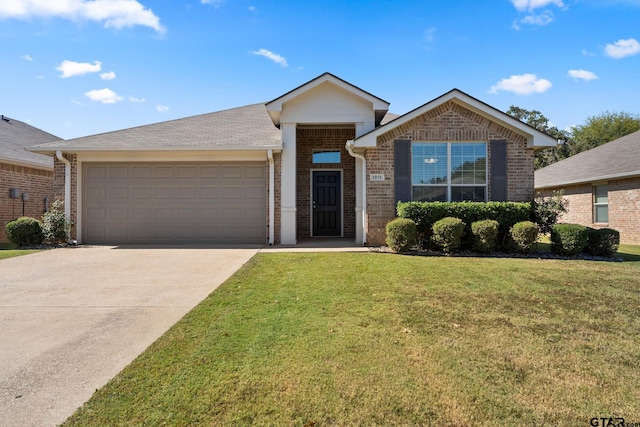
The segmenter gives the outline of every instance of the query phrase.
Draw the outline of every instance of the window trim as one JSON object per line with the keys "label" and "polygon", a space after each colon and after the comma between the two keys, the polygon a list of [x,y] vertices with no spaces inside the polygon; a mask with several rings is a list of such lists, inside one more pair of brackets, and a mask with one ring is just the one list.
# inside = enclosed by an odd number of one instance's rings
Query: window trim
{"label": "window trim", "polygon": [[[609,224],[608,218],[609,214],[608,203],[609,187],[607,182],[596,184],[592,185],[592,220],[594,224]],[[606,203],[601,202],[597,202],[597,190],[600,186],[600,188],[604,187],[606,190],[607,199]],[[597,212],[597,207],[606,207],[607,211],[607,221],[603,222],[604,221],[598,221]]]}
{"label": "window trim", "polygon": [[[489,199],[489,166],[488,143],[487,141],[411,141],[410,162],[411,198],[413,201],[413,187],[446,187],[446,193],[447,202],[452,201],[452,188],[477,187],[485,189],[483,202],[487,202]],[[447,180],[446,184],[422,184],[414,185],[413,180],[413,150],[414,144],[447,144]],[[485,183],[481,185],[477,184],[454,184],[451,182],[452,170],[452,146],[455,144],[483,144],[485,149],[485,174],[484,179]]]}

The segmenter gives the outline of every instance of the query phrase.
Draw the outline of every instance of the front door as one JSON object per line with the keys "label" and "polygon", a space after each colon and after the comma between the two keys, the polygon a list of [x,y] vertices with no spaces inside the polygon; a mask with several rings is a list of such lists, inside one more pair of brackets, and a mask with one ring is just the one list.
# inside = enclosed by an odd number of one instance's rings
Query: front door
{"label": "front door", "polygon": [[312,191],[312,232],[313,236],[333,236],[340,237],[342,233],[342,214],[341,175],[341,171],[312,171],[312,178],[313,186]]}

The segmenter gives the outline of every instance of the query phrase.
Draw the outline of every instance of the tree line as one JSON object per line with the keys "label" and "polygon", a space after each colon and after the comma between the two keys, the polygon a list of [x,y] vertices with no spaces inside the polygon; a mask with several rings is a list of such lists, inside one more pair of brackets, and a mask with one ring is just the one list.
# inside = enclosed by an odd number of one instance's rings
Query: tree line
{"label": "tree line", "polygon": [[640,116],[625,112],[605,112],[598,115],[588,117],[583,124],[573,127],[569,130],[560,130],[556,127],[551,125],[549,119],[538,110],[528,110],[512,105],[506,113],[562,142],[556,146],[537,152],[535,159],[535,170],[539,169],[574,155],[640,130]]}

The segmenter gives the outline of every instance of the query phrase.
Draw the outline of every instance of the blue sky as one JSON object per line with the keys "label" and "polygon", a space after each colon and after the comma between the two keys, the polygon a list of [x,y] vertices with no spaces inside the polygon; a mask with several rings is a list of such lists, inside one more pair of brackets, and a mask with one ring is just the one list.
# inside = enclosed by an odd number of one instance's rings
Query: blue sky
{"label": "blue sky", "polygon": [[455,87],[505,112],[512,105],[540,111],[561,129],[584,123],[587,117],[611,110],[640,114],[640,0],[608,0],[372,1],[184,0],[0,0],[0,112],[66,139],[269,101],[327,71],[391,103],[390,111],[402,115]]}

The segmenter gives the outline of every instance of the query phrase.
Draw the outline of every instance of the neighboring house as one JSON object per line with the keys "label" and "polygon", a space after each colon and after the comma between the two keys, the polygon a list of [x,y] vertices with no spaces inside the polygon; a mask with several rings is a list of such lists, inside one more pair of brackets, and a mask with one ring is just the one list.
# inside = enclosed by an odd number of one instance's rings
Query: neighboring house
{"label": "neighboring house", "polygon": [[557,190],[563,190],[565,199],[569,202],[567,212],[560,217],[561,222],[575,223],[597,228],[607,227],[619,230],[622,243],[640,244],[640,131],[631,134],[560,161],[535,172],[535,186],[537,191],[547,195]]}
{"label": "neighboring house", "polygon": [[269,102],[145,126],[31,147],[32,151],[55,156],[56,196],[66,198],[75,227],[75,238],[81,243],[106,244],[182,242],[289,244],[312,237],[342,237],[371,245],[384,244],[386,223],[394,218],[397,200],[529,200],[533,197],[534,150],[555,145],[556,140],[456,89],[449,92],[402,116],[388,114],[389,103],[327,72]]}
{"label": "neighboring house", "polygon": [[6,242],[5,226],[9,222],[22,216],[28,216],[40,219],[47,208],[48,202],[53,202],[53,159],[49,156],[26,151],[25,147],[61,139],[22,122],[1,115],[0,120],[0,242]]}

